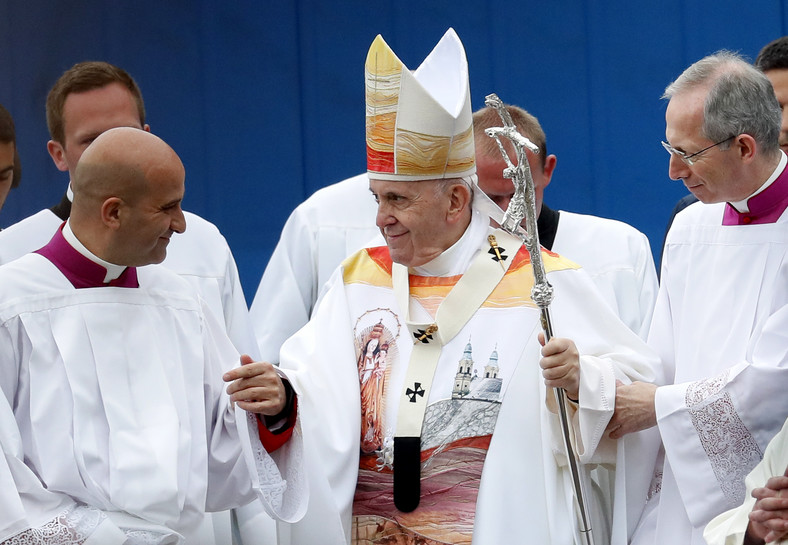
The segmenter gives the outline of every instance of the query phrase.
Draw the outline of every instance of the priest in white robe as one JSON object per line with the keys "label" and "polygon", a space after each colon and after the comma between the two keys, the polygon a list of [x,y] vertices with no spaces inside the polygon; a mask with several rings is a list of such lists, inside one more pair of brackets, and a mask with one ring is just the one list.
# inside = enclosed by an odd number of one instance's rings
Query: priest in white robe
{"label": "priest in white robe", "polygon": [[[214,543],[214,536],[199,533],[205,512],[229,509],[257,499],[269,515],[289,521],[298,520],[305,506],[307,492],[301,468],[302,453],[295,395],[271,364],[254,362],[248,355],[240,356],[241,366],[227,371],[240,358],[227,335],[190,284],[167,269],[151,264],[163,261],[170,237],[187,228],[180,207],[185,172],[175,152],[157,137],[136,128],[115,128],[101,134],[84,153],[74,174],[74,206],[70,217],[45,247],[0,268],[0,388],[16,423],[3,417],[0,431],[6,464],[0,467],[0,477],[13,479],[15,488],[0,490],[0,506],[7,502],[20,508],[0,512],[0,529],[25,527],[11,539],[23,543],[54,529],[76,536],[79,543]],[[50,516],[57,501],[63,507],[54,520]]]}
{"label": "priest in white robe", "polygon": [[[46,107],[47,123],[51,138],[46,147],[56,167],[72,176],[81,154],[92,139],[102,132],[113,127],[126,126],[149,130],[142,93],[136,82],[125,70],[106,62],[86,61],[74,65],[60,76],[48,94]],[[183,211],[189,229],[181,236],[174,238],[168,248],[167,256],[162,264],[192,284],[224,328],[238,351],[259,359],[258,353],[236,264],[228,243],[215,225],[195,214]],[[4,264],[44,246],[70,214],[73,195],[70,185],[59,203],[30,216],[0,232],[0,264]],[[217,514],[205,522],[206,527],[213,524],[218,545],[231,545],[230,513]],[[275,543],[273,522],[253,527],[251,543]],[[255,513],[251,507],[238,517],[244,523]],[[267,540],[259,537],[265,530],[268,534]]]}
{"label": "priest in white robe", "polygon": [[[474,149],[467,67],[461,42],[450,29],[417,71],[409,71],[378,35],[367,56],[367,136],[370,189],[378,202],[377,222],[387,245],[362,250],[345,260],[333,277],[311,321],[283,345],[279,362],[298,393],[310,486],[310,505],[302,522],[280,526],[281,543],[366,544],[397,537],[398,543],[499,544],[516,540],[535,543],[581,544],[551,386],[565,387],[569,397],[573,436],[585,473],[595,464],[615,464],[620,445],[603,435],[613,411],[615,381],[652,380],[655,358],[643,342],[614,316],[579,266],[551,252],[542,253],[556,296],[552,307],[556,331],[573,339],[552,338],[540,358],[540,312],[529,296],[533,280],[529,255],[519,239],[490,227],[490,217],[474,204],[482,195],[475,183]],[[591,491],[598,543],[627,543],[627,511],[606,512]],[[622,470],[616,487],[622,498],[628,488],[645,496],[648,481],[628,483]]]}
{"label": "priest in white robe", "polygon": [[788,204],[788,174],[785,155],[778,147],[781,112],[768,78],[736,55],[722,51],[696,62],[667,88],[666,140],[663,145],[670,154],[669,173],[672,179],[681,180],[699,200],[677,215],[667,237],[662,264],[661,284],[648,341],[661,357],[666,385],[659,387],[637,383],[619,388],[611,429],[613,437],[657,425],[664,447],[664,461],[657,464],[649,502],[632,543],[639,544],[704,544],[703,529],[714,516],[744,502],[745,478],[762,457],[766,445],[781,427],[788,412],[788,398],[783,394],[787,370],[788,292],[788,234],[785,211]]}

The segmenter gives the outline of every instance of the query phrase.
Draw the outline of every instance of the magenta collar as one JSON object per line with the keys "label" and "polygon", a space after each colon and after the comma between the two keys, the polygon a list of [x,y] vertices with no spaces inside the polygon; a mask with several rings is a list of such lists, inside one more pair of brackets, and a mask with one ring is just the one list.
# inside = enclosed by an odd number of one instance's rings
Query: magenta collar
{"label": "magenta collar", "polygon": [[139,287],[136,267],[127,267],[119,277],[107,283],[103,281],[106,275],[106,269],[81,254],[68,243],[62,233],[63,223],[48,244],[35,252],[41,255],[53,263],[72,284],[76,289],[112,286],[116,287],[135,288]]}
{"label": "magenta collar", "polygon": [[763,191],[748,200],[749,212],[741,213],[728,203],[726,205],[723,220],[723,225],[774,224],[788,207],[788,168],[787,166],[774,182]]}

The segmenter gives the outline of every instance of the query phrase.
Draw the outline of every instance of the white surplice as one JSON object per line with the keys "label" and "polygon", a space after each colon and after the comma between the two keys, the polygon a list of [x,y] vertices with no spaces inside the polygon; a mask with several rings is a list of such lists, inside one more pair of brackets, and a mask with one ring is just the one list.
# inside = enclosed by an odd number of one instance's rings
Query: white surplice
{"label": "white surplice", "polygon": [[556,235],[551,250],[580,264],[593,280],[603,298],[626,325],[645,339],[648,333],[658,288],[657,276],[649,243],[645,235],[630,225],[614,220],[593,216],[568,212],[561,210]]}
{"label": "white surplice", "polygon": [[[187,228],[184,233],[173,236],[167,250],[167,256],[162,265],[177,273],[195,287],[214,315],[223,325],[228,335],[239,352],[248,354],[258,361],[259,356],[236,264],[226,239],[213,224],[195,214],[184,211]],[[62,223],[61,219],[49,209],[44,209],[0,231],[0,266],[44,246]],[[275,541],[275,531],[272,521],[268,520],[253,505],[238,514],[239,525],[244,525],[255,538],[247,541],[249,545],[259,544],[272,545]],[[206,532],[211,531],[216,535],[217,545],[231,545],[230,514],[215,513],[212,518],[204,523]],[[266,538],[260,538],[260,534],[266,534]],[[257,519],[254,524],[249,519]]]}
{"label": "white surplice", "polygon": [[726,204],[693,204],[677,215],[666,240],[660,288],[648,342],[661,357],[668,386],[658,388],[655,403],[659,429],[665,448],[664,470],[657,469],[651,498],[633,544],[681,543],[702,545],[702,530],[714,516],[743,502],[745,495],[744,477],[759,461],[767,444],[782,426],[788,412],[788,398],[783,393],[788,374],[788,218],[784,212],[776,223],[754,225],[721,225]]}
{"label": "white surplice", "polygon": [[[0,490],[0,496],[22,495],[28,528],[43,524],[40,503],[65,498],[107,516],[95,526],[151,532],[166,537],[164,542],[213,543],[194,536],[206,510],[226,510],[254,499],[256,491],[269,513],[287,520],[297,518],[306,493],[300,468],[301,449],[299,433],[269,457],[257,438],[256,421],[243,411],[231,409],[221,376],[226,369],[237,365],[238,354],[223,329],[186,281],[160,266],[138,268],[139,288],[108,287],[76,289],[48,259],[32,253],[0,268],[0,386],[17,422],[2,433],[4,450],[17,490]],[[0,530],[10,523],[3,518],[13,515],[0,510]],[[122,543],[105,536],[98,543]]]}
{"label": "white surplice", "polygon": [[[490,297],[454,338],[444,344],[429,397],[430,409],[450,400],[459,360],[472,345],[476,360],[485,361],[494,349],[500,365],[504,395],[487,453],[474,512],[473,545],[508,543],[515,539],[528,543],[576,543],[571,491],[555,414],[548,409],[553,393],[546,390],[539,366],[539,311],[530,299],[530,264],[507,274]],[[388,400],[398,400],[413,342],[404,324],[385,265],[388,252],[381,248],[362,251],[347,259],[333,277],[311,321],[281,347],[281,365],[297,391],[304,424],[304,438],[310,482],[310,506],[302,522],[280,527],[285,544],[319,543],[329,545],[350,543],[352,506],[359,473],[360,427],[359,336],[380,320],[388,332]],[[653,381],[652,367],[657,361],[642,341],[615,317],[598,295],[590,278],[572,263],[554,255],[548,255],[549,279],[557,293],[551,309],[557,335],[574,339],[582,355],[579,405],[572,409],[572,424],[582,462],[612,467],[617,461],[636,461],[616,473],[615,486],[621,493],[613,507],[613,543],[624,545],[643,504],[651,475],[627,482],[627,472],[648,460],[652,452],[650,445],[611,442],[603,433],[614,409],[615,379]],[[430,275],[462,273],[481,248],[486,253],[487,219],[474,215],[475,235],[460,239],[461,249],[442,255],[416,273],[426,286],[444,281]],[[385,403],[386,430],[396,429],[398,406],[397,401]],[[437,304],[433,294],[412,302],[412,309],[428,318],[423,304]],[[596,529],[600,538],[611,533],[609,518]],[[624,490],[637,497],[627,511]],[[507,249],[512,257],[517,248]]]}

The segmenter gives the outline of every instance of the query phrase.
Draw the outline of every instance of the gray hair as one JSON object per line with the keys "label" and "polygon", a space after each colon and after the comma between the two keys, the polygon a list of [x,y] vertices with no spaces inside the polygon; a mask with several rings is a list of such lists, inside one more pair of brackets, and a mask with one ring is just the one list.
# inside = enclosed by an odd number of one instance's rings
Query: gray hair
{"label": "gray hair", "polygon": [[[776,154],[779,149],[778,139],[781,125],[781,110],[769,79],[760,71],[752,66],[739,54],[722,50],[698,61],[685,70],[679,77],[666,88],[662,98],[669,100],[675,96],[702,87],[708,87],[708,92],[704,105],[702,135],[715,143],[731,136],[747,134],[754,138],[763,154],[768,155]],[[720,146],[727,150],[728,142]]]}

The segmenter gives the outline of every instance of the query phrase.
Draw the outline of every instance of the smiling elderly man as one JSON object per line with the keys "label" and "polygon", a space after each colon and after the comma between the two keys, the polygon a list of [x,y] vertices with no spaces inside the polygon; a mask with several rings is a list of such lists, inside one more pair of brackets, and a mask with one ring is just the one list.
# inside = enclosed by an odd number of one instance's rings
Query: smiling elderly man
{"label": "smiling elderly man", "polygon": [[[557,291],[553,312],[557,332],[572,338],[552,338],[541,355],[539,310],[529,296],[533,280],[529,255],[519,240],[490,226],[490,217],[474,204],[482,195],[476,186],[473,132],[466,55],[457,35],[450,28],[417,71],[407,70],[379,35],[366,56],[368,184],[378,203],[377,224],[387,245],[364,249],[345,260],[333,277],[311,321],[281,347],[280,364],[298,393],[310,479],[310,505],[303,521],[282,529],[283,543],[337,545],[379,542],[396,534],[398,543],[504,543],[525,532],[532,543],[572,543],[578,540],[561,438],[549,386],[563,387],[576,402],[571,408],[582,461],[615,463],[617,444],[601,434],[612,413],[615,380],[651,380],[653,359],[642,341],[615,317],[595,291],[592,281],[574,263],[544,251],[548,276]],[[609,513],[600,513],[599,542],[609,542]],[[613,520],[618,543],[626,543],[626,516]]]}

